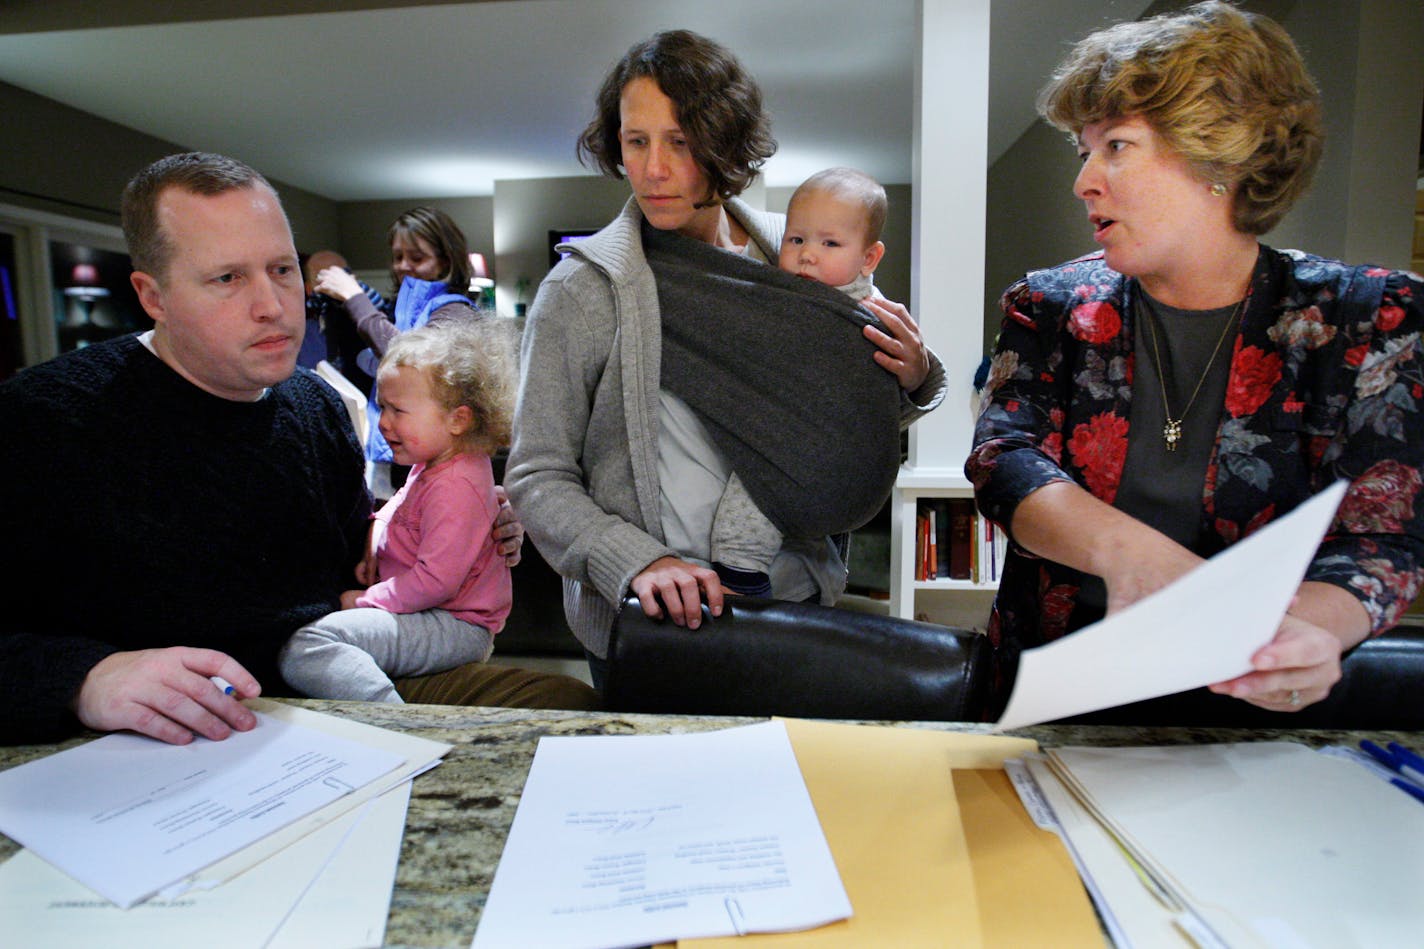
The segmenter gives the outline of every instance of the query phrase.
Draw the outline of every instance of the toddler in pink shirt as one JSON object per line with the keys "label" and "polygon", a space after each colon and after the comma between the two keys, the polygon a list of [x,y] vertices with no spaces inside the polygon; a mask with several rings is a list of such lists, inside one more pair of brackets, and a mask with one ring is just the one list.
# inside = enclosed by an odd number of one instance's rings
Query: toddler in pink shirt
{"label": "toddler in pink shirt", "polygon": [[508,442],[515,386],[512,335],[497,320],[489,319],[437,321],[394,338],[377,372],[380,427],[397,463],[413,466],[405,486],[373,517],[366,559],[356,567],[356,579],[367,587],[342,593],[340,609],[295,632],[280,654],[278,667],[288,684],[312,697],[401,703],[392,678],[437,673],[471,661],[485,661],[512,607],[512,576],[490,532],[499,510],[489,453]]}

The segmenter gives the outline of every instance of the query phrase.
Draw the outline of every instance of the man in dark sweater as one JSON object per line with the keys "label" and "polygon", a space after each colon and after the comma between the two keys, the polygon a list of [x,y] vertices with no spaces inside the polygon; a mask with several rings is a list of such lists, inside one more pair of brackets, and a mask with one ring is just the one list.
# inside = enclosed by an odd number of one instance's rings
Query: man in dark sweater
{"label": "man in dark sweater", "polygon": [[[294,370],[304,325],[303,282],[288,224],[273,188],[251,168],[221,156],[192,153],[161,160],[137,175],[124,192],[123,224],[135,270],[131,280],[156,329],[77,351],[25,371],[0,387],[0,568],[9,596],[0,621],[0,742],[50,740],[82,725],[99,730],[131,729],[175,744],[252,728],[256,718],[235,699],[286,690],[274,666],[278,649],[296,628],[337,608],[363,550],[370,504],[355,436],[338,397],[312,374]],[[597,695],[575,680],[498,667],[470,666],[397,684],[406,700],[537,707],[594,707]],[[214,686],[212,675],[232,683],[234,697]]]}

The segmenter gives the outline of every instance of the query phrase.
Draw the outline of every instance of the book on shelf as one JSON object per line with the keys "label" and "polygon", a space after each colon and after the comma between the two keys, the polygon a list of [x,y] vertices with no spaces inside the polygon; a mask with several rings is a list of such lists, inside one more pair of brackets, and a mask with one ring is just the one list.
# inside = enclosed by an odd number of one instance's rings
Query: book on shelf
{"label": "book on shelf", "polygon": [[1007,537],[999,526],[979,515],[971,498],[950,498],[946,499],[923,499],[918,502],[915,530],[916,538],[914,576],[917,581],[951,579],[991,585],[998,582],[1007,546]]}
{"label": "book on shelf", "polygon": [[949,558],[947,575],[950,579],[969,580],[974,579],[973,560],[974,537],[977,518],[972,499],[958,498],[949,500],[950,516]]}

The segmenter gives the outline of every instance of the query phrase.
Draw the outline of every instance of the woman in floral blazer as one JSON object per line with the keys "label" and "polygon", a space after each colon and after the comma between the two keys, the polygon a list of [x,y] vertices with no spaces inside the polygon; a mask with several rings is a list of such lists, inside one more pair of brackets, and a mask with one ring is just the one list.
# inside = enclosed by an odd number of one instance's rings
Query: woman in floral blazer
{"label": "woman in floral blazer", "polygon": [[1011,676],[1021,650],[1065,635],[1158,589],[1343,476],[1353,484],[1273,641],[1253,656],[1253,672],[1211,689],[1283,712],[1320,700],[1338,678],[1341,652],[1392,625],[1424,583],[1424,505],[1419,497],[1424,449],[1424,284],[1418,276],[1273,250],[1257,243],[1305,189],[1320,152],[1318,95],[1289,39],[1275,23],[1219,3],[1203,3],[1177,14],[1110,28],[1080,42],[1039,100],[1046,118],[1075,136],[1083,166],[1074,191],[1084,202],[1102,252],[1028,276],[1005,292],[1004,320],[968,467],[983,514],[1008,528],[1013,539],[989,628],[1005,673]]}

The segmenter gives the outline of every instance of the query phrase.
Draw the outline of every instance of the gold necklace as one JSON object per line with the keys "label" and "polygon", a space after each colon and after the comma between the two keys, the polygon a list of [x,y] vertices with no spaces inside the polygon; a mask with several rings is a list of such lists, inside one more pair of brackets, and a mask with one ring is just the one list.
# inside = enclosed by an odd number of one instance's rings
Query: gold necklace
{"label": "gold necklace", "polygon": [[1155,328],[1156,315],[1150,313],[1150,308],[1138,298],[1139,312],[1147,324],[1152,345],[1155,366],[1161,389],[1165,420],[1163,435],[1167,450],[1174,453],[1182,438],[1182,422],[1194,403],[1229,332],[1236,323],[1249,296],[1249,292],[1237,304],[1225,324],[1213,352],[1186,405],[1175,419],[1170,409]]}

